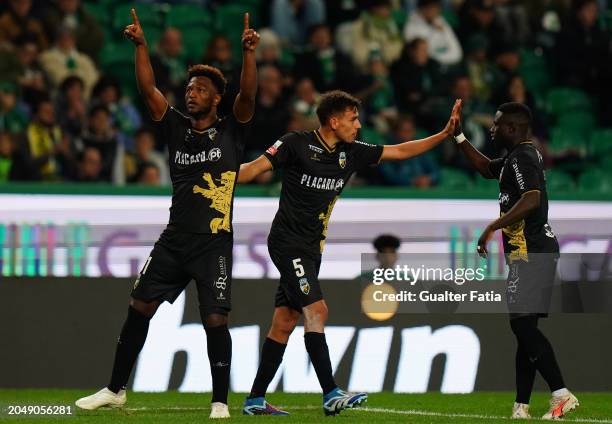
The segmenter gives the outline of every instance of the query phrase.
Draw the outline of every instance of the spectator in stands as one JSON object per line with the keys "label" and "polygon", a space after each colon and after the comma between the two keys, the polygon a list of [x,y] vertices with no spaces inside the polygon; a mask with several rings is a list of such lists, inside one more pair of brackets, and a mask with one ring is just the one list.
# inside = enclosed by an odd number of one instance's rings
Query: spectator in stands
{"label": "spectator in stands", "polygon": [[68,137],[63,137],[62,132],[56,121],[52,102],[47,98],[39,100],[35,107],[33,119],[26,129],[25,136],[16,146],[12,172],[12,178],[18,180],[50,181],[59,179],[62,172],[62,167],[70,156]]}
{"label": "spectator in stands", "polygon": [[596,0],[574,0],[572,4],[572,11],[569,17],[563,25],[556,42],[556,49],[555,58],[557,73],[561,83],[577,87],[598,95],[609,83],[609,73],[612,69],[610,65],[611,58],[610,41],[609,35],[598,26],[598,5]]}
{"label": "spectator in stands", "polygon": [[[438,125],[446,119],[444,112],[453,101],[458,98],[463,100],[463,114],[465,118],[463,122],[463,131],[472,144],[489,156],[497,153],[492,151],[493,143],[487,143],[489,130],[492,126],[495,110],[489,103],[485,103],[480,101],[473,96],[473,90],[470,78],[466,74],[461,74],[456,76],[453,80],[450,91],[450,96],[440,98],[433,108],[432,113],[436,118]],[[444,164],[454,166],[464,169],[469,172],[473,172],[473,168],[465,161],[464,156],[458,150],[454,143],[443,144],[443,148]]]}
{"label": "spectator in stands", "polygon": [[489,45],[488,41],[484,35],[480,33],[475,33],[467,40],[466,51],[466,59],[465,63],[466,71],[470,78],[471,82],[473,96],[480,101],[484,102],[488,101],[494,89],[495,79],[496,74],[494,67],[488,60],[488,51]]}
{"label": "spectator in stands", "polygon": [[[118,82],[111,77],[103,76],[93,88],[92,99],[92,104],[100,104],[106,106],[111,112],[113,122],[113,126],[117,128],[122,135],[129,136],[133,135],[142,124],[142,118],[139,112],[129,98],[122,96],[121,88]],[[131,145],[131,141],[125,140],[119,140],[129,148]]]}
{"label": "spectator in stands", "polygon": [[373,51],[378,51],[386,65],[390,66],[393,62],[399,58],[403,45],[402,34],[391,14],[392,9],[390,0],[372,0],[369,7],[360,15],[359,19],[352,23],[347,37],[343,37],[338,39],[339,44],[345,52],[351,54],[354,63],[358,66],[365,72],[367,71],[369,60]]}
{"label": "spectator in stands", "polygon": [[296,83],[295,90],[295,95],[291,107],[292,113],[299,123],[302,130],[316,130],[320,125],[316,113],[316,109],[320,95],[316,90],[312,81],[308,78],[303,78]]}
{"label": "spectator in stands", "polygon": [[31,107],[35,104],[37,99],[44,95],[48,89],[47,77],[39,62],[40,55],[40,51],[35,39],[31,36],[22,36],[16,42],[15,54],[17,59],[16,80],[21,90],[23,100]]}
{"label": "spectator in stands", "polygon": [[376,257],[379,263],[380,268],[387,269],[392,269],[395,265],[398,259],[398,252],[400,245],[400,241],[395,235],[383,234],[376,237],[373,241],[373,246],[377,252]]}
{"label": "spectator in stands", "polygon": [[461,61],[463,54],[461,46],[452,28],[441,14],[441,0],[418,0],[418,9],[411,14],[404,27],[404,39],[409,42],[416,38],[427,40],[430,57],[442,65],[455,65]]}
{"label": "spectator in stands", "polygon": [[512,42],[511,34],[505,34],[504,30],[496,19],[495,0],[466,0],[461,7],[459,13],[460,24],[457,33],[463,46],[465,45],[472,35],[479,33],[483,34],[487,39],[491,45],[498,45],[503,42]]}
{"label": "spectator in stands", "polygon": [[360,14],[360,0],[344,0],[342,1],[325,1],[326,11],[326,22],[330,27],[333,32],[338,25],[356,20]]}
{"label": "spectator in stands", "polygon": [[494,69],[495,75],[495,85],[494,89],[498,89],[508,83],[508,82],[515,74],[519,72],[519,68],[521,63],[521,59],[517,47],[507,43],[503,43],[502,45],[496,46],[492,46],[493,52],[493,59],[496,66]]}
{"label": "spectator in stands", "polygon": [[397,106],[400,112],[409,113],[420,119],[422,113],[421,109],[430,96],[434,92],[440,78],[439,65],[429,57],[427,41],[421,38],[416,38],[406,44],[398,61],[394,62],[391,68],[391,77],[394,87],[395,97]]}
{"label": "spectator in stands", "polygon": [[5,81],[0,83],[0,131],[14,134],[23,132],[27,126],[29,121],[26,113],[18,107],[17,100],[17,85],[11,82]]}
{"label": "spectator in stands", "polygon": [[[439,168],[432,151],[427,153],[413,158],[407,161],[387,162],[380,165],[381,172],[385,182],[390,185],[405,186],[409,186],[421,188],[427,188],[436,185],[439,179]],[[413,140],[417,138],[414,118],[408,115],[403,115],[398,118],[394,124],[393,129],[393,133],[388,139],[386,144],[398,144],[409,140]]]}
{"label": "spectator in stands", "polygon": [[233,100],[239,91],[240,79],[240,68],[236,66],[232,52],[232,46],[230,41],[225,35],[216,35],[210,41],[206,50],[202,63],[208,64],[216,67],[221,70],[227,81],[226,93],[223,97],[218,107],[221,115],[225,115],[231,112],[233,105]]}
{"label": "spectator in stands", "polygon": [[389,122],[397,116],[397,109],[395,108],[393,84],[389,75],[389,71],[378,52],[373,52],[370,61],[369,73],[371,80],[370,86],[366,89],[359,93],[359,95],[363,102],[364,121],[368,124],[373,126],[380,132],[387,133],[389,129]]}
{"label": "spectator in stands", "polygon": [[89,113],[88,126],[82,140],[85,147],[93,147],[99,150],[102,160],[102,169],[100,175],[104,181],[113,182],[120,184],[124,183],[125,179],[123,169],[123,146],[118,142],[116,131],[113,127],[111,114],[109,109],[105,106],[101,105],[97,105],[92,108]]}
{"label": "spectator in stands", "polygon": [[309,43],[302,54],[297,57],[294,68],[294,74],[298,80],[307,77],[311,78],[317,90],[323,92],[333,89],[339,89],[353,93],[363,87],[363,78],[352,63],[351,57],[336,49],[333,44],[332,34],[328,25],[324,24],[314,25],[310,30]]}
{"label": "spectator in stands", "polygon": [[183,58],[183,50],[182,35],[179,29],[170,27],[165,30],[158,42],[155,51],[151,56],[151,64],[155,75],[157,87],[169,100],[172,105],[182,101],[187,66]]}
{"label": "spectator in stands", "polygon": [[87,104],[84,97],[84,85],[82,80],[77,76],[72,75],[66,78],[60,86],[59,95],[57,96],[55,109],[59,124],[64,134],[69,135],[72,139],[76,139],[80,137],[86,125],[87,119]]}
{"label": "spectator in stands", "polygon": [[[530,40],[531,32],[529,12],[527,6],[528,3],[541,3],[539,2],[527,2],[520,0],[496,0],[496,14],[499,24],[503,29],[503,33],[506,34],[505,42],[510,42],[514,45],[524,45]],[[550,2],[540,2],[543,3],[552,3]]]}
{"label": "spectator in stands", "polygon": [[11,134],[7,132],[0,131],[0,182],[4,183],[9,180],[12,162],[13,148],[13,140]]}
{"label": "spectator in stands", "polygon": [[137,180],[139,184],[150,186],[161,186],[160,171],[156,164],[149,162],[144,162],[139,168]]}
{"label": "spectator in stands", "polygon": [[90,57],[80,52],[76,48],[73,32],[68,28],[60,26],[54,47],[44,52],[40,56],[40,62],[42,67],[48,76],[53,87],[57,88],[68,76],[73,75],[78,76],[83,81],[85,98],[89,98],[92,89],[98,78],[98,72],[94,63]]}
{"label": "spectator in stands", "polygon": [[255,110],[251,125],[251,133],[258,135],[249,139],[246,147],[248,160],[254,159],[260,155],[281,136],[286,133],[286,128],[290,118],[290,112],[288,102],[283,90],[281,73],[275,66],[268,65],[259,69],[258,74],[258,89]]}
{"label": "spectator in stands", "polygon": [[284,43],[289,45],[300,46],[305,44],[307,40],[307,31],[311,26],[323,23],[326,19],[324,2],[321,0],[273,0],[270,11],[272,28],[278,35]]}
{"label": "spectator in stands", "polygon": [[48,46],[48,41],[41,23],[39,20],[30,15],[32,4],[32,0],[8,0],[8,8],[0,17],[0,43],[7,43],[14,44],[22,35],[31,35],[35,39],[39,49],[44,51]]}
{"label": "spectator in stands", "polygon": [[72,179],[77,182],[96,183],[100,183],[108,181],[102,176],[103,168],[103,162],[101,153],[96,147],[87,147],[79,154],[78,163]]}
{"label": "spectator in stands", "polygon": [[507,82],[501,86],[491,103],[494,104],[503,104],[509,102],[516,102],[525,104],[530,108],[532,115],[532,121],[531,126],[533,134],[540,139],[546,139],[548,135],[544,114],[538,107],[532,94],[526,88],[523,78],[519,74],[515,74],[508,78]]}
{"label": "spectator in stands", "polygon": [[152,130],[146,127],[142,127],[135,133],[134,142],[135,147],[133,153],[126,154],[124,163],[126,179],[129,182],[134,182],[138,180],[138,172],[143,163],[151,163],[156,167],[159,174],[160,184],[167,185],[170,183],[169,172],[166,156],[155,150],[155,136]]}
{"label": "spectator in stands", "polygon": [[90,57],[96,62],[98,61],[98,56],[104,42],[104,33],[99,23],[83,9],[80,0],[58,0],[52,3],[45,14],[44,22],[48,33],[52,38],[55,34],[55,29],[63,26],[73,31],[75,37],[77,49]]}
{"label": "spectator in stands", "polygon": [[283,63],[281,42],[279,38],[273,30],[265,28],[259,31],[260,37],[260,41],[257,49],[255,53],[256,56],[257,66],[259,68],[269,65],[276,67],[283,74],[283,86],[292,85],[292,80],[289,74],[290,74],[291,69]]}

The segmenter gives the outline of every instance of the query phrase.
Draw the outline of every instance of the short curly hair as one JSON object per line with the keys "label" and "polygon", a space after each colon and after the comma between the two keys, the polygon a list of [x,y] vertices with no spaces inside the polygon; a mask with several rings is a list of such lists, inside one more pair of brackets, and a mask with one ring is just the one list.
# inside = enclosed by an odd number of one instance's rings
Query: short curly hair
{"label": "short curly hair", "polygon": [[212,82],[216,89],[219,95],[224,95],[227,83],[227,82],[221,71],[217,68],[209,65],[202,64],[198,64],[189,67],[188,72],[188,80],[191,80],[192,77],[203,76],[209,78]]}
{"label": "short curly hair", "polygon": [[359,108],[361,104],[360,100],[353,96],[343,91],[337,90],[333,90],[322,95],[316,111],[318,117],[321,125],[326,125],[330,118],[334,115],[344,113],[349,108]]}

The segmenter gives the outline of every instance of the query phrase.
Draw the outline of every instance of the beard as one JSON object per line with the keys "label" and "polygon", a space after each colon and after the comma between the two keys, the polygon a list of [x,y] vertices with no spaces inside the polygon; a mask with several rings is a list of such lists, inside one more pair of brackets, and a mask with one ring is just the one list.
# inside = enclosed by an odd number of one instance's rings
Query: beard
{"label": "beard", "polygon": [[188,112],[189,115],[193,118],[197,120],[203,118],[208,115],[209,115],[212,109],[212,107],[208,105],[209,106],[204,106],[198,110],[193,112]]}

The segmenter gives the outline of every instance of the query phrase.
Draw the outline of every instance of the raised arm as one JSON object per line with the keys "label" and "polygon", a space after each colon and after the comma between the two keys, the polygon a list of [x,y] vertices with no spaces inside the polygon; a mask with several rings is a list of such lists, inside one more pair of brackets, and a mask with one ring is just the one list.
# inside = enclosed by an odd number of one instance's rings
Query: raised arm
{"label": "raised arm", "polygon": [[273,169],[271,162],[265,156],[261,155],[256,159],[250,162],[241,164],[238,179],[238,183],[247,183],[251,181],[256,177],[261,174],[269,170]]}
{"label": "raised arm", "polygon": [[242,49],[243,60],[240,81],[240,91],[234,102],[233,109],[234,115],[239,122],[249,122],[253,115],[255,106],[255,99],[257,88],[257,70],[255,56],[255,50],[258,44],[260,36],[257,32],[249,27],[249,14],[245,12],[244,19],[244,26],[242,36]]}
{"label": "raised arm", "polygon": [[168,102],[161,92],[156,88],[153,70],[150,61],[147,43],[134,7],[131,12],[133,22],[124,29],[124,35],[135,44],[135,70],[138,89],[149,111],[151,118],[156,121],[161,120],[168,106]]}
{"label": "raised arm", "polygon": [[452,135],[455,130],[455,126],[459,120],[461,112],[462,100],[456,100],[449,120],[445,128],[440,132],[432,136],[420,140],[408,141],[394,145],[388,145],[384,146],[382,155],[380,160],[405,160],[419,155],[433,148],[448,137]]}
{"label": "raised arm", "polygon": [[455,134],[454,132],[455,139],[460,149],[472,165],[484,178],[491,179],[498,178],[490,171],[490,166],[491,160],[472,145],[463,133],[462,128],[461,121],[459,120],[455,129]]}

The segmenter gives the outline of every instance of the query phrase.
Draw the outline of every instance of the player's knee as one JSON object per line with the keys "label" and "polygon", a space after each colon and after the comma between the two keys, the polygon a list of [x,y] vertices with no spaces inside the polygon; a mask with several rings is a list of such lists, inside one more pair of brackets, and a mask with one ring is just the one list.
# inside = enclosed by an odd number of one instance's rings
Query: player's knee
{"label": "player's knee", "polygon": [[152,318],[155,314],[160,304],[159,301],[146,302],[138,299],[130,298],[130,305],[137,311],[145,317]]}
{"label": "player's knee", "polygon": [[304,318],[307,323],[312,324],[318,324],[323,325],[327,321],[328,315],[328,309],[324,301],[318,301],[308,306],[303,310],[304,314]]}
{"label": "player's knee", "polygon": [[210,328],[224,326],[228,326],[228,315],[220,313],[211,311],[204,307],[200,307],[200,314],[202,322],[205,328]]}
{"label": "player's knee", "polygon": [[282,338],[288,338],[291,334],[295,328],[297,324],[297,320],[292,317],[287,317],[277,318],[276,316],[272,323],[272,327],[270,331],[275,335]]}

